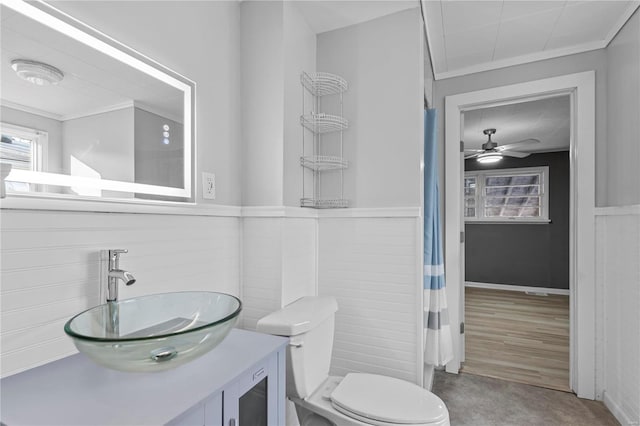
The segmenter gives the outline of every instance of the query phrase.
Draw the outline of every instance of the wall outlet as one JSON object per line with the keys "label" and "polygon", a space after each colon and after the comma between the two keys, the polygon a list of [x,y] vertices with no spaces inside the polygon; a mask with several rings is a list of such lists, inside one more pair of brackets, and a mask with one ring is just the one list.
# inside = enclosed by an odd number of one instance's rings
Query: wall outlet
{"label": "wall outlet", "polygon": [[216,199],[216,191],[215,174],[211,173],[203,172],[202,175],[202,195],[204,199]]}

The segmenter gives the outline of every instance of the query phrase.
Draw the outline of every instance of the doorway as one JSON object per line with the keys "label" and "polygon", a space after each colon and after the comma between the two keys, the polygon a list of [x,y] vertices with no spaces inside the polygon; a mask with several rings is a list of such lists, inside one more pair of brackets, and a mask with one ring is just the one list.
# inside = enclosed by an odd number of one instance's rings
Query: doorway
{"label": "doorway", "polygon": [[569,392],[569,339],[570,331],[569,312],[570,170],[569,153],[570,145],[571,97],[566,95],[520,102],[462,112],[464,150],[464,205],[465,259],[464,270],[465,353],[464,372]]}
{"label": "doorway", "polygon": [[569,296],[570,300],[570,388],[583,398],[595,399],[595,324],[593,313],[595,287],[594,272],[594,236],[593,211],[595,204],[594,178],[595,174],[595,77],[593,72],[580,73],[449,96],[445,101],[445,266],[451,321],[452,325],[460,324],[460,333],[454,336],[454,360],[445,366],[448,372],[458,373],[465,358],[464,331],[464,254],[463,183],[464,173],[462,165],[463,154],[460,148],[463,125],[463,113],[477,109],[567,95],[571,98],[571,133],[569,154],[571,163],[570,238]]}

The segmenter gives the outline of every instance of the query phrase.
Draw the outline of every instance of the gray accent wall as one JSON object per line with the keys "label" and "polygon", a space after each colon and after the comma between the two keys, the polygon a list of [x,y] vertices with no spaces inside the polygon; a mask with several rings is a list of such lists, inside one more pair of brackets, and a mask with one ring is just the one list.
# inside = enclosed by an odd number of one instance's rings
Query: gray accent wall
{"label": "gray accent wall", "polygon": [[569,289],[569,211],[570,189],[569,182],[570,174],[568,151],[557,152],[534,154],[522,159],[512,158],[504,158],[498,166],[484,167],[474,159],[465,161],[465,171],[545,166],[549,166],[549,216],[552,223],[544,224],[491,224],[469,223],[465,225],[466,238],[465,245],[465,281]]}

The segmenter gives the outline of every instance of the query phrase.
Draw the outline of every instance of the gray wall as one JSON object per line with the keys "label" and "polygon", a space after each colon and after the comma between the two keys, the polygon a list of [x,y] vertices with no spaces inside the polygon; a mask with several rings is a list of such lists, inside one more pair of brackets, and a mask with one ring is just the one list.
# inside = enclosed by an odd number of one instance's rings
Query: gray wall
{"label": "gray wall", "polygon": [[[300,12],[296,2],[254,1],[244,1],[240,4],[242,23],[241,27],[242,99],[242,137],[244,166],[242,204],[248,206],[299,206],[301,194],[302,172],[299,159],[302,152],[300,117],[302,111],[300,75],[302,71],[316,71],[316,35]],[[310,97],[306,95],[307,107],[306,111],[310,111]]]}
{"label": "gray wall", "polygon": [[[593,51],[546,60],[510,67],[436,81],[434,85],[434,107],[438,109],[438,122],[439,130],[438,134],[440,162],[441,186],[444,187],[444,125],[445,118],[444,109],[444,101],[446,96],[541,79],[575,73],[594,70],[596,74],[596,180],[596,201],[597,207],[607,205],[607,158],[608,153],[607,112],[607,55],[604,48]],[[637,142],[637,135],[633,140]]]}
{"label": "gray wall", "polygon": [[242,206],[278,206],[283,204],[283,191],[284,87],[283,4],[279,2],[263,1],[246,1],[240,3],[241,23],[241,42],[240,46],[241,64],[241,110],[243,162],[242,191]]}
{"label": "gray wall", "polygon": [[615,206],[640,204],[640,170],[638,166],[640,159],[640,10],[636,10],[634,14],[606,49],[606,56],[608,63],[607,89],[608,131],[606,142],[607,153],[606,206]]}
{"label": "gray wall", "polygon": [[[140,183],[180,188],[184,187],[184,162],[183,125],[177,122],[139,108],[134,108],[135,183]],[[163,141],[163,127],[166,123],[169,127],[170,143],[165,145]]]}
{"label": "gray wall", "polygon": [[[64,121],[62,125],[63,139],[63,165],[66,174],[77,175],[73,170],[74,161],[98,173],[101,179],[106,179],[127,182],[134,182],[134,107],[129,107],[121,109],[87,116]],[[71,192],[83,195],[96,195],[100,194],[104,197],[131,198],[133,194],[71,187]],[[81,172],[80,176],[87,176]]]}
{"label": "gray wall", "polygon": [[[350,128],[344,132],[344,155],[351,163],[345,173],[345,197],[351,200],[353,207],[374,207],[419,206],[421,202],[420,189],[420,166],[422,154],[423,134],[424,64],[423,31],[419,7],[318,35],[317,64],[319,70],[340,75],[348,81],[349,88],[344,97],[344,116],[350,121]],[[323,187],[339,187],[338,179],[333,179],[329,176]],[[323,147],[330,147],[336,142],[327,137],[323,142]],[[327,102],[326,112],[332,113]]]}
{"label": "gray wall", "polygon": [[465,170],[475,170],[498,169],[543,166],[549,166],[549,216],[552,222],[548,224],[492,224],[466,223],[465,258],[465,281],[569,289],[569,283],[569,160],[568,151],[561,152],[533,154],[525,158],[504,158],[498,166],[484,167],[474,159],[465,161]]}
{"label": "gray wall", "polygon": [[[184,188],[184,128],[183,124],[136,107],[134,111],[134,174],[136,183],[156,185],[178,188]],[[172,201],[188,201],[188,198],[135,193],[135,198]],[[166,123],[169,127],[170,143],[165,145],[163,141],[163,127]]]}
{"label": "gray wall", "polygon": [[[302,154],[301,128],[299,117],[302,112],[302,87],[300,83],[300,75],[302,71],[319,71],[316,66],[316,55],[317,39],[316,34],[309,25],[298,8],[297,2],[285,1],[283,5],[284,21],[283,33],[284,55],[284,113],[283,192],[284,206],[299,206],[302,193],[302,177],[303,170],[300,164],[299,159]],[[306,94],[305,98],[306,104],[305,109],[307,113],[312,110],[312,98]],[[308,178],[311,172],[307,171]]]}

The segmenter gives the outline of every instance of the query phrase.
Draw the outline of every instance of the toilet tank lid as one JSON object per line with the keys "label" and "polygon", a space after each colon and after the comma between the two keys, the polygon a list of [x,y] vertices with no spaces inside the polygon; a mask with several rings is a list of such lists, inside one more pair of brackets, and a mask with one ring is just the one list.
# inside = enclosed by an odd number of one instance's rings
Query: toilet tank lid
{"label": "toilet tank lid", "polygon": [[276,335],[287,336],[295,336],[309,331],[336,312],[338,308],[338,306],[335,298],[330,296],[310,296],[301,298],[279,310],[268,315],[260,319],[257,324],[256,330],[260,332]]}

